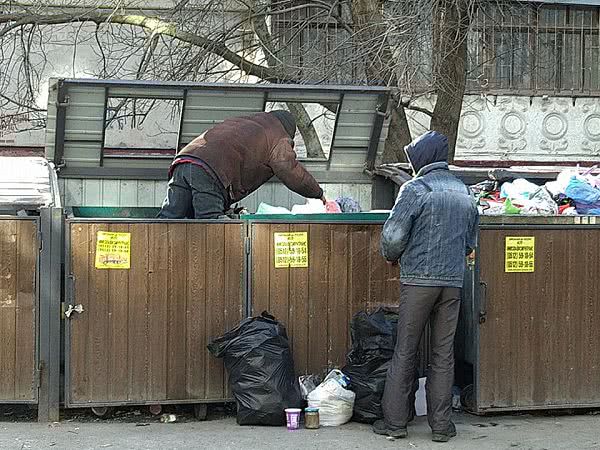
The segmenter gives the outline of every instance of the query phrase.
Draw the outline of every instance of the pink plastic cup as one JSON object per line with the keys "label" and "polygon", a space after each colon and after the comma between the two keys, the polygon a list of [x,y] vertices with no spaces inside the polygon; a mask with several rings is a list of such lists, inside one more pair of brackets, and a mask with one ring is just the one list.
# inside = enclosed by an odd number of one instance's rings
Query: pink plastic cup
{"label": "pink plastic cup", "polygon": [[299,429],[301,409],[295,408],[289,408],[285,409],[287,426],[288,431],[293,431]]}

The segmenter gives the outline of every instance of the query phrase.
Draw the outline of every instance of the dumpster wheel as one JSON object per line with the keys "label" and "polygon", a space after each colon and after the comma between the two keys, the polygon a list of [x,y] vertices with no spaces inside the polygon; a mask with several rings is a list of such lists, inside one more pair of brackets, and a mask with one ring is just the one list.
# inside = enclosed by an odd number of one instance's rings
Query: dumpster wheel
{"label": "dumpster wheel", "polygon": [[201,421],[205,421],[207,417],[208,408],[208,404],[204,403],[205,404],[195,404],[194,407],[194,415],[197,420]]}
{"label": "dumpster wheel", "polygon": [[474,385],[470,384],[464,388],[461,392],[460,398],[462,406],[468,411],[474,411],[475,407],[474,389]]}
{"label": "dumpster wheel", "polygon": [[116,410],[112,407],[108,407],[104,406],[102,407],[92,407],[91,409],[94,415],[95,415],[100,418],[105,419],[111,418],[115,411]]}

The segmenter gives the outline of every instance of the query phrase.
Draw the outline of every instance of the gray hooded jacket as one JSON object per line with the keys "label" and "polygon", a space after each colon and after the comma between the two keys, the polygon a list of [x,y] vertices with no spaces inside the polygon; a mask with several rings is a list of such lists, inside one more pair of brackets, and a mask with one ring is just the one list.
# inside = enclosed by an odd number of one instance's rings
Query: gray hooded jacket
{"label": "gray hooded jacket", "polygon": [[408,285],[440,287],[463,287],[466,257],[475,247],[478,224],[478,213],[475,201],[471,196],[467,187],[449,171],[447,162],[448,152],[447,138],[438,132],[430,131],[415,140],[404,149],[416,175],[414,179],[404,184],[401,188],[394,207],[383,229],[381,245],[384,257],[391,262],[400,261],[402,283]]}

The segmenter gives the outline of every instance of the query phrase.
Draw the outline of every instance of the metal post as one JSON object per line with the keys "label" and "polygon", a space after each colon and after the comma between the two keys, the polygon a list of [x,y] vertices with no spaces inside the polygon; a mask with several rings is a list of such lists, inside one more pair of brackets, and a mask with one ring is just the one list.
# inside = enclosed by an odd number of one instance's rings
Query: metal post
{"label": "metal post", "polygon": [[61,301],[63,212],[62,208],[45,208],[40,210],[42,245],[40,260],[40,314],[38,338],[40,351],[38,365],[40,376],[39,389],[38,422],[51,422],[59,420],[60,366],[60,321]]}

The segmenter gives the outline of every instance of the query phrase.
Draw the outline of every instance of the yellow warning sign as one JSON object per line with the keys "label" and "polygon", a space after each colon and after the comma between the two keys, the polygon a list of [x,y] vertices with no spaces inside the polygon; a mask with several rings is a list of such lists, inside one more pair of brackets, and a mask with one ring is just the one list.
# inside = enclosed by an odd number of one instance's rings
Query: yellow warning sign
{"label": "yellow warning sign", "polygon": [[274,244],[275,268],[308,268],[308,232],[291,232],[289,233],[274,233]]}
{"label": "yellow warning sign", "polygon": [[98,269],[130,269],[130,243],[131,237],[130,233],[98,231],[97,236],[96,250],[95,267]]}
{"label": "yellow warning sign", "polygon": [[535,237],[506,237],[505,246],[505,273],[520,273],[535,272]]}

